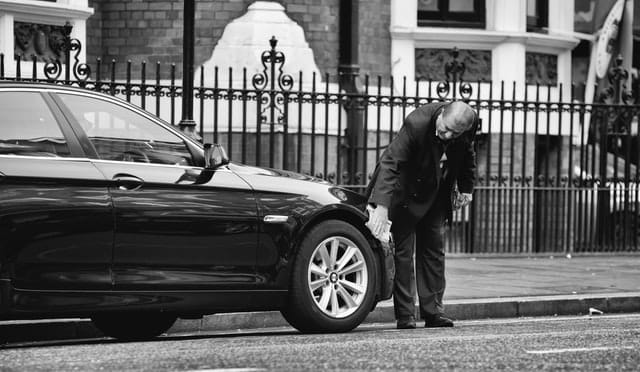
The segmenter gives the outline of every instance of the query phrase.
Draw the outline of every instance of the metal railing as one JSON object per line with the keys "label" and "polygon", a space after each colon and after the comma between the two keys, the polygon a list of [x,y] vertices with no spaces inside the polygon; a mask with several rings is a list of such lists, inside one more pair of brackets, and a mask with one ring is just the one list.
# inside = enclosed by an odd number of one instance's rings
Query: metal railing
{"label": "metal railing", "polygon": [[[263,71],[199,69],[193,93],[195,100],[194,115],[202,141],[224,144],[232,160],[254,165],[285,169],[313,175],[359,191],[363,190],[379,156],[400,128],[404,117],[420,105],[434,101],[465,100],[477,111],[482,123],[476,137],[477,169],[476,189],[473,204],[455,213],[447,232],[447,251],[453,253],[554,253],[639,251],[640,190],[638,124],[640,106],[630,103],[619,78],[607,96],[617,98],[615,103],[580,103],[576,87],[536,85],[518,86],[514,83],[486,81],[463,82],[464,65],[459,62],[455,50],[448,64],[445,81],[412,81],[363,76],[360,93],[345,93],[335,77],[284,73],[285,55],[276,50],[277,41],[271,40],[271,48],[261,56]],[[77,86],[121,97],[176,125],[180,115],[182,88],[176,84],[176,68],[158,63],[151,68],[144,62],[139,64],[96,61],[91,67],[67,66],[65,78],[37,75],[42,64],[35,60],[28,62],[17,60],[14,74],[5,74],[5,57],[0,54],[0,79],[50,82]],[[361,118],[359,123],[349,122],[348,118]],[[29,78],[22,71],[32,71]]]}

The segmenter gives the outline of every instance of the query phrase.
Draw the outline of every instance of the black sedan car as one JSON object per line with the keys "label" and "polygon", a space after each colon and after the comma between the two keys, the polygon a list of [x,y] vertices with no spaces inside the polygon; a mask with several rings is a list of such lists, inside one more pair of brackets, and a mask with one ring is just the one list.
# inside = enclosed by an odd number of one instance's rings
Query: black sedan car
{"label": "black sedan car", "polygon": [[278,309],[293,326],[304,332],[343,332],[355,328],[381,299],[390,298],[393,264],[392,254],[379,245],[365,227],[364,197],[323,181],[295,173],[230,163],[220,146],[203,146],[154,116],[118,98],[81,89],[46,84],[0,83],[0,320],[52,317],[90,317],[105,334],[122,339],[150,338],[165,332],[178,317],[192,318],[214,313]]}

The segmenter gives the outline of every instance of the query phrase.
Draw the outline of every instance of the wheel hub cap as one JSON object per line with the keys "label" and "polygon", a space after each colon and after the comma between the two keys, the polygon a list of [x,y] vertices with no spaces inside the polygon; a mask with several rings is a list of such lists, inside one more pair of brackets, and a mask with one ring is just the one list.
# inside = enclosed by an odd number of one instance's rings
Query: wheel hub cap
{"label": "wheel hub cap", "polygon": [[332,272],[329,277],[330,282],[332,283],[336,283],[338,280],[338,274],[334,272]]}
{"label": "wheel hub cap", "polygon": [[361,306],[367,294],[368,280],[368,268],[361,248],[349,239],[343,236],[331,236],[320,243],[313,252],[308,265],[307,284],[315,306],[326,315],[332,318],[346,318],[358,310]]}

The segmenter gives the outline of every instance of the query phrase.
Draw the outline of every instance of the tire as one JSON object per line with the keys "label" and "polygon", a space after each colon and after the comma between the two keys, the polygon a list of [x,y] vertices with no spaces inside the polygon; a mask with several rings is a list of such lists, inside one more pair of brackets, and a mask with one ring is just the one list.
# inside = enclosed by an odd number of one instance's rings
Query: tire
{"label": "tire", "polygon": [[311,229],[301,242],[293,267],[288,301],[286,307],[281,311],[286,320],[294,327],[303,333],[325,333],[346,332],[352,330],[362,322],[374,305],[377,274],[375,257],[366,239],[359,230],[346,222],[335,220],[329,220],[321,223]]}
{"label": "tire", "polygon": [[93,324],[106,335],[121,340],[144,340],[154,338],[164,333],[175,323],[177,316],[165,313],[108,313],[96,315],[92,317]]}

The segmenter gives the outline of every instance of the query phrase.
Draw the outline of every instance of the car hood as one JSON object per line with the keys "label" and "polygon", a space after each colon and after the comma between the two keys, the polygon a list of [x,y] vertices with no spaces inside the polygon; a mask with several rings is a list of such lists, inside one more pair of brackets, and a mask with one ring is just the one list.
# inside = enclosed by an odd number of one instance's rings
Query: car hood
{"label": "car hood", "polygon": [[316,177],[295,172],[264,167],[251,166],[237,163],[229,163],[229,169],[235,173],[241,175],[256,175],[274,177],[281,177],[288,178],[299,181],[312,182],[327,185],[331,185],[331,183]]}
{"label": "car hood", "polygon": [[252,166],[236,163],[230,163],[228,166],[230,170],[242,178],[246,182],[257,192],[261,193],[266,197],[272,193],[304,196],[307,199],[312,200],[321,205],[334,204],[339,203],[352,205],[363,211],[366,201],[365,197],[359,194],[350,190],[339,187],[327,181],[314,177],[294,172],[269,168]]}

